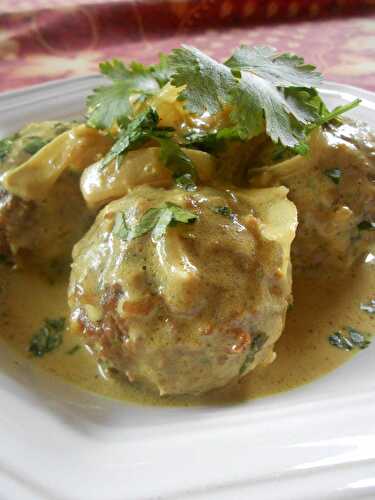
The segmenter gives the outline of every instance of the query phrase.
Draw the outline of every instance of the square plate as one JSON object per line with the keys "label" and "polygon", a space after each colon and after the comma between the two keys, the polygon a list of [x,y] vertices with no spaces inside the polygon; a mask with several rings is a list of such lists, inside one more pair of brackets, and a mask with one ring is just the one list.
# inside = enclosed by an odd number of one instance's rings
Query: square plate
{"label": "square plate", "polygon": [[[289,392],[232,406],[176,408],[140,407],[108,400],[80,390],[50,375],[44,375],[26,361],[20,361],[10,349],[1,344],[0,357],[0,499],[92,500],[199,499],[276,499],[280,500],[321,499],[375,499],[375,343],[367,350],[330,374],[312,383]],[[84,113],[84,99],[90,89],[102,83],[102,78],[95,76],[54,82],[15,92],[0,95],[0,137],[13,132],[29,121],[74,118]],[[361,106],[350,114],[375,126],[375,94],[347,86],[327,82],[321,90],[330,108],[358,97],[363,99]]]}

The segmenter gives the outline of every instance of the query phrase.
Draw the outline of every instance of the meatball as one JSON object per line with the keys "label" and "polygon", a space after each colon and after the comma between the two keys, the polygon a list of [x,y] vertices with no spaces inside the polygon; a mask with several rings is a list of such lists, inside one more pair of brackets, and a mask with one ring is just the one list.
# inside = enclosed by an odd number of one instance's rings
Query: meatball
{"label": "meatball", "polygon": [[46,270],[61,270],[71,259],[71,251],[75,242],[82,237],[94,219],[87,208],[81,193],[79,183],[81,170],[88,164],[97,159],[97,153],[108,149],[111,143],[109,139],[82,125],[70,129],[70,125],[57,122],[45,122],[40,124],[29,125],[13,136],[3,141],[3,153],[0,165],[2,174],[0,188],[0,252],[8,261],[20,264],[26,261],[39,266]]}
{"label": "meatball", "polygon": [[334,267],[349,267],[367,250],[374,239],[373,223],[375,219],[375,137],[368,127],[357,124],[344,123],[340,126],[318,129],[312,133],[310,143],[310,152],[306,157],[298,156],[275,165],[256,169],[249,169],[251,186],[263,187],[283,185],[289,188],[289,198],[297,205],[299,223],[296,238],[292,248],[292,262],[297,268],[324,264]]}
{"label": "meatball", "polygon": [[[126,196],[107,205],[98,215],[96,221],[84,238],[74,246],[72,270],[68,294],[71,313],[71,328],[81,334],[100,360],[106,362],[110,370],[156,390],[162,395],[191,393],[198,394],[225,385],[234,377],[243,376],[259,364],[272,362],[274,343],[282,333],[287,307],[291,299],[290,248],[297,222],[295,206],[286,198],[287,190],[283,188],[252,190],[219,190],[209,187],[201,188],[191,194],[181,190],[139,186]],[[147,210],[168,206],[168,202],[194,213],[198,217],[193,223],[172,223],[162,235],[150,230],[141,236],[128,239],[118,228],[118,220],[129,228],[138,226]]]}
{"label": "meatball", "polygon": [[27,201],[4,190],[0,189],[0,252],[19,265],[26,263],[37,266],[47,272],[62,271],[71,260],[71,252],[74,245],[88,229],[93,220],[93,216],[86,207],[79,188],[79,176],[73,172],[65,172],[53,187],[46,198],[37,202],[33,201]]}

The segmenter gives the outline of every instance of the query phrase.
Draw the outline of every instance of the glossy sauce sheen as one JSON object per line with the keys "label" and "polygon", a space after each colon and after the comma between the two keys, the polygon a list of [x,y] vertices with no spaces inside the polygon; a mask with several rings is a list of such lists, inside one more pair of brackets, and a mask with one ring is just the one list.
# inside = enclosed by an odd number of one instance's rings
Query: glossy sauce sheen
{"label": "glossy sauce sheen", "polygon": [[[98,368],[94,358],[80,342],[79,338],[66,330],[63,343],[56,351],[35,359],[27,352],[32,334],[42,325],[44,319],[67,316],[66,291],[68,281],[49,283],[45,278],[27,271],[15,271],[1,265],[1,305],[0,334],[4,340],[39,367],[83,388],[107,397],[143,404],[170,405],[216,404],[231,403],[282,392],[309,382],[331,371],[349,359],[353,355],[331,346],[328,341],[329,335],[347,325],[364,332],[375,334],[375,317],[361,311],[360,304],[368,302],[374,296],[375,284],[375,261],[357,266],[345,276],[341,273],[312,271],[294,277],[293,287],[295,302],[288,314],[285,331],[276,345],[277,359],[272,365],[257,368],[241,380],[232,383],[223,389],[198,397],[161,397],[144,392],[141,388],[116,379],[106,379]],[[74,354],[68,353],[77,345]]]}

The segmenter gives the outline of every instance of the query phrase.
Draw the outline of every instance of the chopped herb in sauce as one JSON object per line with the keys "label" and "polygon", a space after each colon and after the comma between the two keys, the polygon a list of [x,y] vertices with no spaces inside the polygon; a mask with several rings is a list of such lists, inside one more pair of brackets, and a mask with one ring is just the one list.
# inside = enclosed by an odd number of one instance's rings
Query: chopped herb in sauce
{"label": "chopped herb in sauce", "polygon": [[127,224],[126,221],[126,217],[124,213],[117,213],[113,229],[113,234],[117,237],[123,240],[127,240],[129,235],[130,229]]}
{"label": "chopped herb in sauce", "polygon": [[358,227],[358,230],[362,231],[375,230],[375,222],[365,220],[361,222],[360,222],[357,227]]}
{"label": "chopped herb in sauce", "polygon": [[36,357],[42,357],[47,353],[52,351],[58,348],[62,344],[63,336],[63,332],[65,328],[65,318],[58,318],[56,319],[46,319],[43,325],[34,335],[31,340],[29,348],[29,352]]}
{"label": "chopped herb in sauce", "polygon": [[197,185],[196,185],[192,176],[190,173],[186,173],[186,174],[179,176],[175,178],[176,186],[179,188],[189,192],[192,192],[197,190]]}
{"label": "chopped herb in sauce", "polygon": [[341,178],[341,170],[338,168],[332,168],[334,169],[329,169],[324,171],[324,174],[332,180],[332,182],[336,184],[337,186],[340,182]]}
{"label": "chopped herb in sauce", "polygon": [[375,314],[375,299],[371,299],[368,304],[360,304],[360,308],[361,310],[366,312],[369,314]]}
{"label": "chopped herb in sauce", "polygon": [[186,154],[176,142],[169,138],[163,138],[161,137],[157,139],[160,144],[160,158],[165,165],[173,172],[176,177],[181,176],[185,174],[189,174],[193,180],[196,176],[196,172],[194,164],[192,160]]}
{"label": "chopped herb in sauce", "polygon": [[[184,147],[192,148],[204,151],[208,153],[216,153],[222,149],[223,145],[223,141],[224,137],[222,137],[221,131],[208,133],[199,131],[200,132],[192,131],[185,135],[184,140],[185,140]],[[232,139],[232,137],[225,137],[228,139]],[[238,135],[235,139],[240,139]]]}
{"label": "chopped herb in sauce", "polygon": [[12,262],[9,256],[5,254],[0,254],[0,265],[11,265],[12,263]]}
{"label": "chopped herb in sauce", "polygon": [[29,142],[25,144],[24,149],[25,152],[32,155],[36,153],[37,152],[49,142],[48,140],[40,138],[41,137],[29,137]]}
{"label": "chopped herb in sauce", "polygon": [[118,214],[115,223],[113,233],[121,239],[128,241],[142,236],[152,231],[152,237],[157,240],[161,238],[166,232],[168,226],[173,226],[179,223],[189,224],[194,222],[199,218],[196,214],[170,202],[166,202],[161,207],[148,209],[135,227],[131,228],[127,225],[125,214]]}
{"label": "chopped herb in sauce", "polygon": [[81,349],[81,346],[78,344],[77,344],[67,351],[66,350],[66,354],[71,355],[73,355]]}
{"label": "chopped herb in sauce", "polygon": [[10,138],[6,138],[0,141],[0,161],[4,161],[7,157],[11,150],[14,140],[12,137],[8,137]]}
{"label": "chopped herb in sauce", "polygon": [[20,134],[17,132],[10,136],[1,140],[0,141],[0,162],[4,161],[8,156],[11,151],[12,148],[15,141],[19,138]]}
{"label": "chopped herb in sauce", "polygon": [[364,349],[368,347],[370,343],[369,335],[358,331],[351,327],[345,327],[348,333],[344,334],[340,331],[333,333],[335,334],[330,335],[328,339],[330,344],[333,346],[346,351],[350,351],[354,349]]}
{"label": "chopped herb in sauce", "polygon": [[230,207],[226,206],[219,206],[217,207],[213,207],[212,210],[215,213],[221,215],[225,217],[231,217],[232,215],[232,211]]}
{"label": "chopped herb in sauce", "polygon": [[111,162],[127,152],[135,149],[151,139],[168,138],[172,129],[170,128],[157,128],[159,117],[157,111],[151,107],[144,112],[135,117],[132,121],[126,120],[121,124],[122,126],[121,131],[117,140],[109,151],[100,162],[100,168],[104,168]]}
{"label": "chopped herb in sauce", "polygon": [[259,352],[265,343],[267,339],[267,338],[266,334],[262,333],[260,333],[254,337],[252,341],[249,349],[245,359],[243,363],[240,368],[239,373],[240,376],[247,371],[247,370],[251,364],[254,360],[256,353]]}

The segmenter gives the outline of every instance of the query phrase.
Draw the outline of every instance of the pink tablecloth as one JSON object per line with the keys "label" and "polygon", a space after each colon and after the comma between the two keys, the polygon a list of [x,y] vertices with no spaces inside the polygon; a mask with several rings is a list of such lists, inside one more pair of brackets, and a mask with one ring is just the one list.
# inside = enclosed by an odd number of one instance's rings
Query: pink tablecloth
{"label": "pink tablecloth", "polygon": [[144,62],[153,62],[158,52],[167,51],[181,43],[192,44],[219,58],[227,56],[232,49],[240,43],[272,45],[281,50],[300,53],[320,68],[328,79],[352,84],[375,90],[375,0],[150,0],[146,1],[116,0],[0,0],[0,90],[6,90],[55,79],[88,74],[96,71],[98,62],[106,58],[138,59]]}

